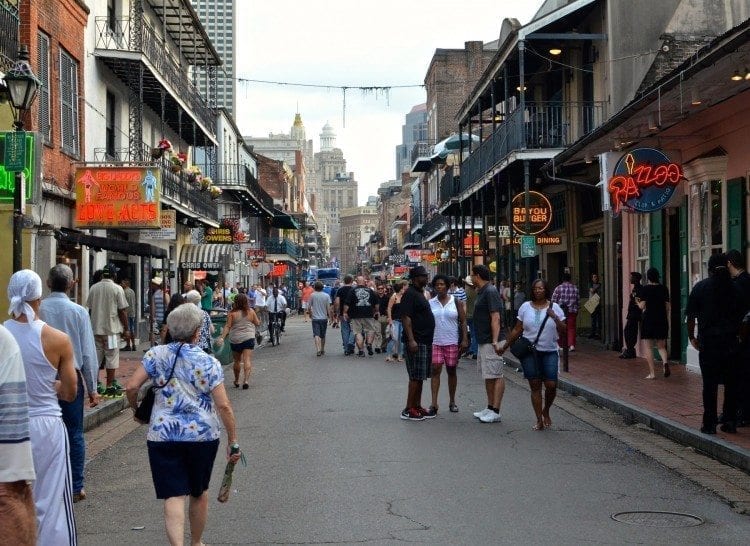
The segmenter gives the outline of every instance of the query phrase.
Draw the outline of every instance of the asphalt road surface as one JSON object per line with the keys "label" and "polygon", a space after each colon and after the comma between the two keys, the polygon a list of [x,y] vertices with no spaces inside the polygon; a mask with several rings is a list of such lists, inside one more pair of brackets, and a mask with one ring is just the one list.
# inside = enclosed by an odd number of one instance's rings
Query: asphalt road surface
{"label": "asphalt road surface", "polygon": [[[748,544],[750,517],[736,513],[720,498],[619,441],[558,408],[553,408],[554,429],[536,432],[528,392],[522,382],[509,380],[502,407],[503,423],[482,424],[471,413],[485,407],[484,386],[472,360],[460,361],[456,415],[448,412],[447,381],[444,371],[438,417],[417,423],[399,419],[405,401],[407,377],[403,364],[385,363],[382,354],[364,358],[342,356],[339,329],[330,330],[326,356],[316,359],[310,323],[291,317],[279,347],[266,346],[256,351],[250,390],[233,389],[231,369],[225,367],[226,381],[238,422],[239,438],[249,464],[236,470],[231,498],[226,505],[215,502],[224,466],[224,436],[211,483],[209,517],[203,541],[208,544],[395,544],[405,542],[444,544]],[[76,505],[79,543],[83,545],[165,545],[161,504],[154,496],[145,445],[145,427],[139,427],[92,457],[87,466],[87,500]],[[422,405],[429,406],[429,385],[426,381]]]}

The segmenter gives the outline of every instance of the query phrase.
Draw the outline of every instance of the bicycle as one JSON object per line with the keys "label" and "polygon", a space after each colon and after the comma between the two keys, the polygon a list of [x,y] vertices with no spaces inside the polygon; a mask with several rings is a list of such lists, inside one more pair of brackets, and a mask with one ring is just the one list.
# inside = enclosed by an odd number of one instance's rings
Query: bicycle
{"label": "bicycle", "polygon": [[269,338],[272,346],[278,345],[280,343],[280,339],[282,326],[281,313],[270,313],[268,330],[269,332]]}

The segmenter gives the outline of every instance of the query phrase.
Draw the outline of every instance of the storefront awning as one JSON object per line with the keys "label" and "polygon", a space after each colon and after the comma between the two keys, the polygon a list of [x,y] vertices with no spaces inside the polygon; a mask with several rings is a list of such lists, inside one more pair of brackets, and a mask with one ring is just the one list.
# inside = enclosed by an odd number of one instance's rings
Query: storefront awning
{"label": "storefront awning", "polygon": [[55,238],[62,243],[74,245],[83,245],[94,249],[105,250],[121,253],[127,255],[135,255],[147,257],[164,258],[168,258],[168,250],[145,243],[134,242],[95,236],[89,235],[81,232],[64,229],[55,231]]}
{"label": "storefront awning", "polygon": [[275,228],[282,229],[293,229],[298,230],[300,227],[298,223],[289,215],[280,211],[276,210],[274,212],[274,216],[271,220],[271,226]]}
{"label": "storefront awning", "polygon": [[213,271],[234,270],[234,247],[230,244],[187,244],[182,247],[180,254],[179,269]]}

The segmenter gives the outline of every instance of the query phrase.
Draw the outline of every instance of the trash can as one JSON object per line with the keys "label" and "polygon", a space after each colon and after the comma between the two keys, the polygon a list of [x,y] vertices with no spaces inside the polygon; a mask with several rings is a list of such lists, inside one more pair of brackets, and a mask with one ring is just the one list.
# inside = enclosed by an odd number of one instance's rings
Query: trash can
{"label": "trash can", "polygon": [[232,363],[232,356],[229,341],[227,340],[221,345],[215,342],[216,338],[221,336],[227,320],[227,313],[225,309],[215,308],[210,313],[211,321],[214,327],[214,332],[212,336],[214,340],[212,344],[213,354],[220,362],[223,365],[228,365]]}

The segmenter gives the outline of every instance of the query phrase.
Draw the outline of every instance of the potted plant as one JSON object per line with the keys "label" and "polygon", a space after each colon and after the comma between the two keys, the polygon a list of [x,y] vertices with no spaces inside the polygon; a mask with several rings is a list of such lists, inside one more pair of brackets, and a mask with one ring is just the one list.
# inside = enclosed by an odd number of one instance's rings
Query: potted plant
{"label": "potted plant", "polygon": [[209,189],[210,197],[213,199],[217,199],[222,193],[222,189],[217,186],[211,186]]}
{"label": "potted plant", "polygon": [[187,171],[188,178],[191,183],[199,183],[202,178],[202,173],[199,167],[195,165],[192,165],[187,168],[186,173]]}
{"label": "potted plant", "polygon": [[162,157],[166,153],[168,154],[172,149],[172,144],[167,138],[160,140],[156,147],[152,148],[151,155],[152,159],[158,159]]}
{"label": "potted plant", "polygon": [[198,180],[200,191],[205,191],[209,189],[211,187],[212,183],[210,177],[207,177],[201,176],[199,182]]}
{"label": "potted plant", "polygon": [[176,173],[177,173],[181,172],[183,164],[181,160],[176,156],[174,156],[170,158],[170,168],[171,172]]}

